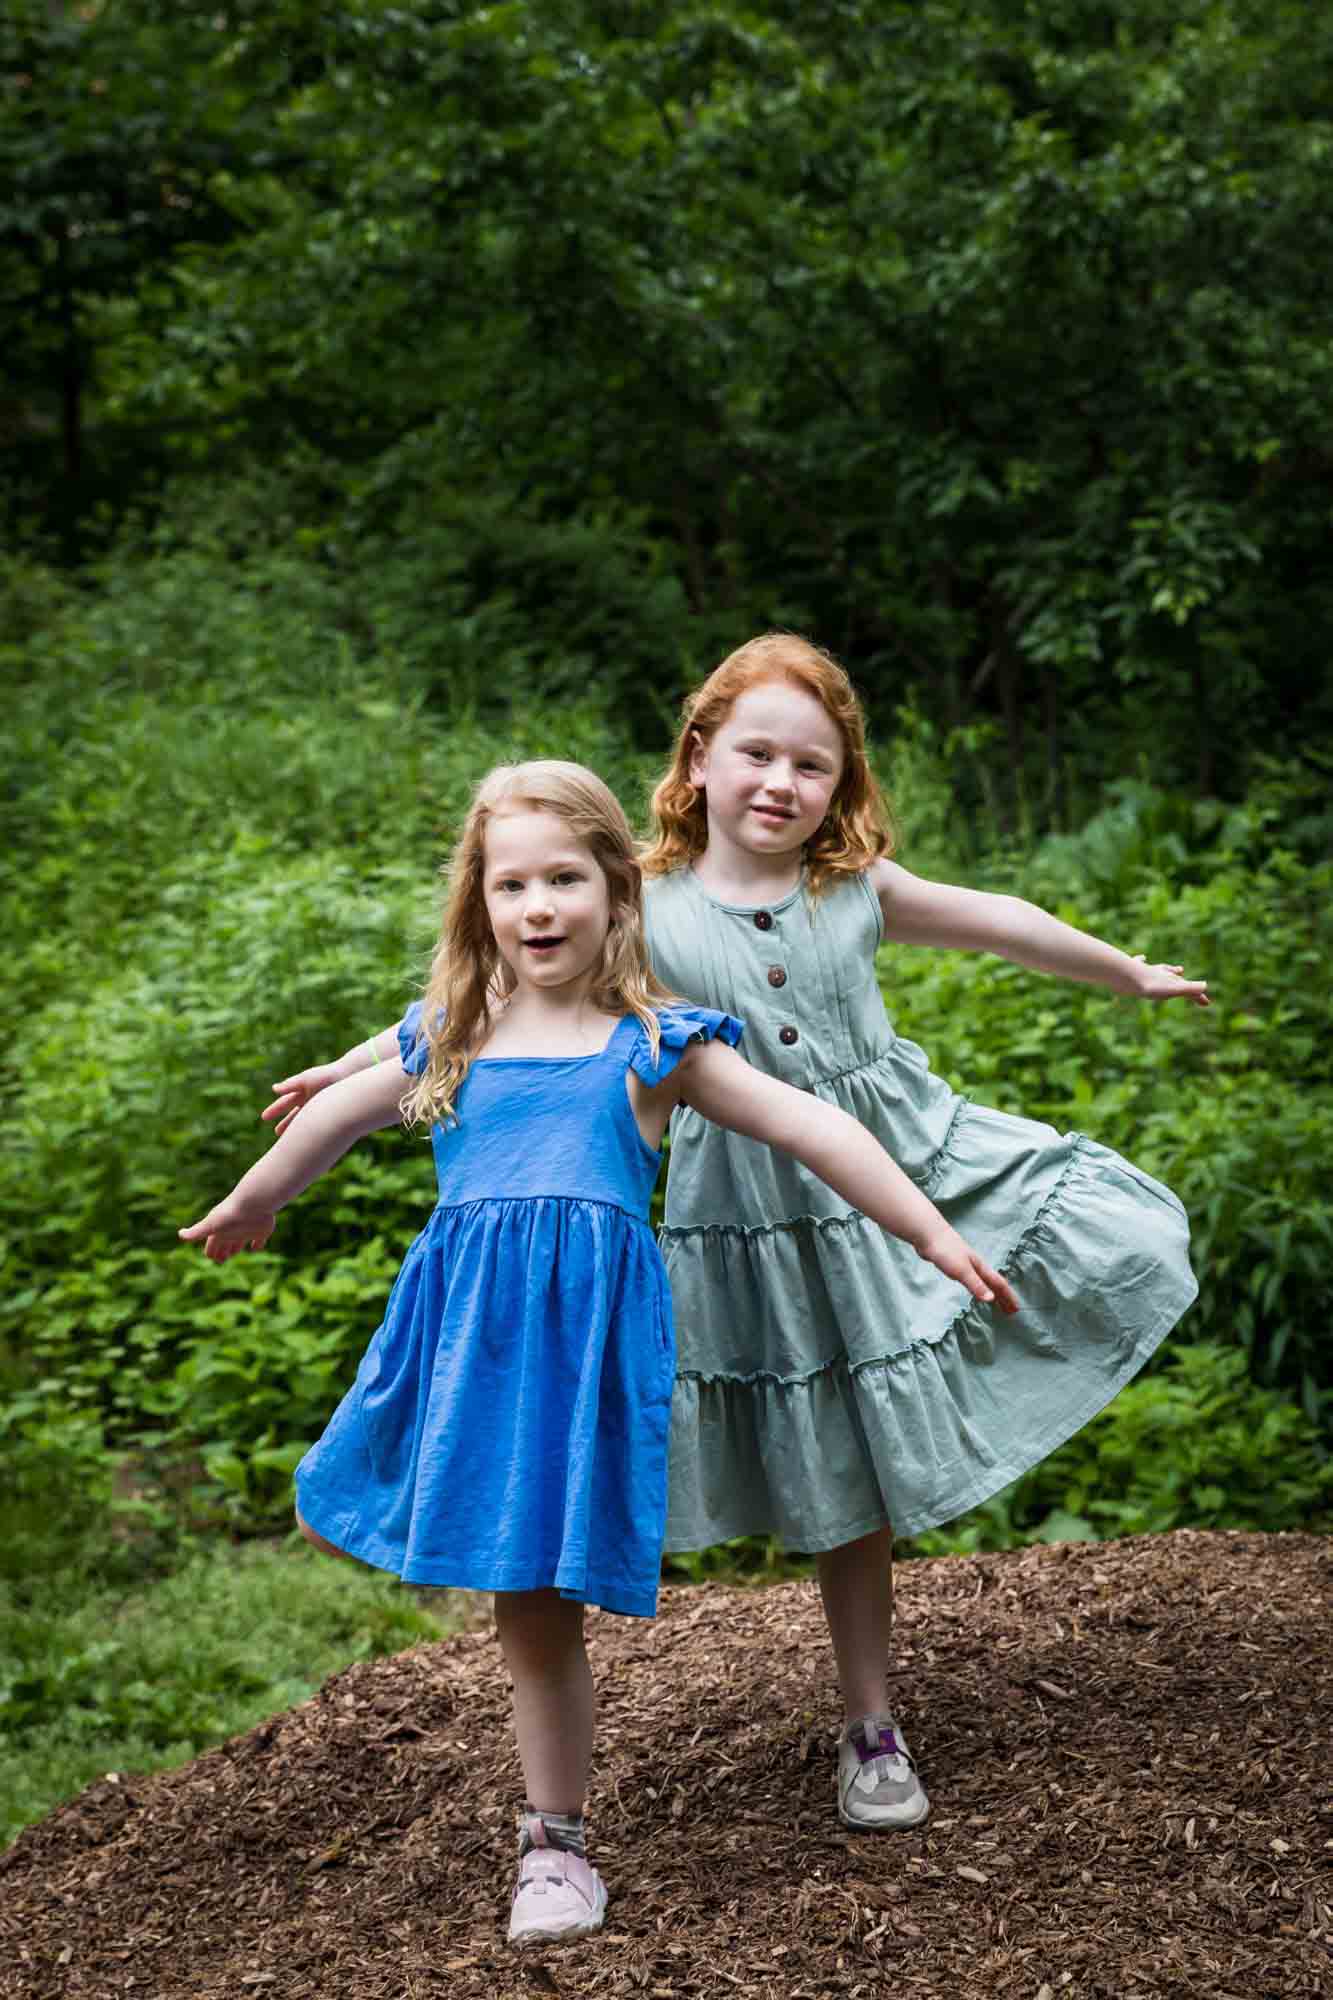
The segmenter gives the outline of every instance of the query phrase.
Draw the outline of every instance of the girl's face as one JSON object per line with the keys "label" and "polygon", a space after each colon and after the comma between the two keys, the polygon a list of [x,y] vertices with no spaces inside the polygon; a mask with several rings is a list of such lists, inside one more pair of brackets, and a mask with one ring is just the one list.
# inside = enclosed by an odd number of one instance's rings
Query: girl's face
{"label": "girl's face", "polygon": [[544,990],[563,989],[581,981],[589,985],[601,961],[611,916],[608,881],[590,848],[553,812],[518,808],[492,816],[485,827],[482,878],[486,910],[498,948],[519,986]]}
{"label": "girl's face", "polygon": [[738,697],[727,716],[706,744],[696,740],[690,764],[690,781],[706,795],[710,843],[720,837],[752,854],[777,856],[798,851],[818,829],[826,815],[845,762],[841,731],[818,699],[803,688],[787,681],[768,681],[752,686]]}

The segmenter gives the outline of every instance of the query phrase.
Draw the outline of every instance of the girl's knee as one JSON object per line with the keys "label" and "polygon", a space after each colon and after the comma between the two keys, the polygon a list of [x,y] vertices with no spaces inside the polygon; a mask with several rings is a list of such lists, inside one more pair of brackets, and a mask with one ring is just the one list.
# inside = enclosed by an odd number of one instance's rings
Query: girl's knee
{"label": "girl's knee", "polygon": [[518,1592],[497,1592],[494,1596],[494,1612],[498,1634],[507,1659],[519,1655],[556,1656],[581,1649],[583,1644],[584,1605],[565,1599],[554,1589]]}
{"label": "girl's knee", "polygon": [[324,1554],[341,1559],[345,1559],[345,1552],[335,1547],[310,1526],[296,1510],[295,1519],[297,1528],[302,1537],[312,1546]]}

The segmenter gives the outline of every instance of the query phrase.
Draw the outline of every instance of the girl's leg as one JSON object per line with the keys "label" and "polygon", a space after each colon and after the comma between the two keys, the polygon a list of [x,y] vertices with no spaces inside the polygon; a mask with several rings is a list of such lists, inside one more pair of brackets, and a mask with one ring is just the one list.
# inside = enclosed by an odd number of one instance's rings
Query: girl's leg
{"label": "girl's leg", "polygon": [[929,1814],[929,1803],[898,1725],[889,1718],[886,1681],[892,1622],[892,1534],[886,1528],[818,1556],[818,1574],[844,1702],[845,1719],[838,1750],[837,1796],[840,1818],[857,1830],[892,1831],[921,1825]]}
{"label": "girl's leg", "polygon": [[886,1680],[892,1623],[892,1530],[886,1527],[816,1557],[820,1588],[834,1652],[847,1723],[886,1711],[887,1703]]}
{"label": "girl's leg", "polygon": [[496,1594],[494,1615],[513,1686],[515,1728],[527,1793],[527,1808],[521,1822],[519,1873],[510,1914],[509,1940],[517,1945],[579,1936],[600,1928],[606,1903],[606,1890],[584,1851],[582,1811],[591,1754],[594,1714],[593,1685],[583,1637],[583,1607],[549,1590]]}
{"label": "girl's leg", "polygon": [[307,1542],[322,1553],[339,1559],[354,1560],[343,1551],[330,1543],[304,1521],[298,1511],[295,1518],[298,1531]]}
{"label": "girl's leg", "polygon": [[594,1719],[594,1690],[583,1637],[584,1607],[548,1590],[495,1595],[495,1613],[500,1642],[513,1685],[514,1722],[529,1806],[539,1812],[577,1815],[582,1811],[592,1747]]}

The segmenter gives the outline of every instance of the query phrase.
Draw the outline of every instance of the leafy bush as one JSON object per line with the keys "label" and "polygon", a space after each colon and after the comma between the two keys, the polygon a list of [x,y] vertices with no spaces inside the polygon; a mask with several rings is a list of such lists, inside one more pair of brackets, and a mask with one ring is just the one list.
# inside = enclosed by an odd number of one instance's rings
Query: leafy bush
{"label": "leafy bush", "polygon": [[273,1077],[342,1048],[393,1017],[418,987],[436,935],[440,892],[435,871],[478,776],[494,762],[540,753],[590,762],[629,798],[642,788],[638,765],[588,689],[557,713],[512,714],[490,729],[445,701],[447,644],[431,659],[359,658],[374,636],[353,619],[345,583],[319,550],[281,534],[280,494],[272,518],[207,514],[147,553],[126,544],[103,563],[95,593],[45,586],[36,568],[3,576],[26,645],[4,656],[15,728],[0,756],[0,871],[13,924],[0,984],[16,1022],[4,1082],[11,1138],[0,1161],[0,1353],[16,1360],[29,1393],[102,1424],[109,1448],[199,1459],[215,1505],[248,1522],[285,1516],[291,1464],[321,1427],[377,1317],[401,1253],[430,1208],[430,1154],[419,1138],[379,1134],[287,1216],[276,1251],[229,1280],[177,1245],[173,1232],[226,1189],[270,1137],[257,1118]]}
{"label": "leafy bush", "polygon": [[65,1404],[66,1383],[10,1381],[0,1405],[0,1622],[6,1638],[0,1659],[0,1760],[6,1780],[0,1800],[0,1841],[106,1770],[151,1770],[179,1762],[309,1695],[327,1675],[349,1663],[439,1636],[456,1615],[443,1593],[435,1617],[391,1578],[315,1556],[295,1535],[284,1548],[203,1543],[181,1533],[179,1508],[143,1459],[110,1448],[103,1423],[86,1407]]}
{"label": "leafy bush", "polygon": [[[464,698],[450,706],[451,646],[467,646],[464,634],[440,641],[431,662],[408,663],[391,650],[366,661],[364,631],[353,644],[344,589],[320,557],[264,550],[247,563],[224,561],[205,542],[144,562],[122,552],[102,566],[95,595],[25,593],[14,615],[40,621],[20,646],[0,650],[7,727],[0,748],[0,868],[15,946],[0,969],[0,993],[17,1013],[59,994],[83,1002],[101,970],[122,971],[132,935],[136,956],[166,902],[200,935],[251,924],[245,955],[260,944],[254,928],[269,914],[262,901],[247,911],[237,892],[306,863],[305,880],[340,877],[378,896],[382,874],[415,881],[422,913],[432,908],[431,879],[474,784],[491,764],[518,756],[562,756],[593,764],[626,799],[637,797],[643,778],[579,658],[569,678],[577,696],[551,710],[493,709],[486,724]],[[350,958],[362,933],[348,902],[318,956]],[[470,662],[469,675],[502,681],[507,665],[493,654]]]}
{"label": "leafy bush", "polygon": [[49,1392],[51,1385],[10,1387],[0,1407],[0,1595],[22,1608],[38,1602],[49,1590],[53,1575],[127,1585],[139,1579],[156,1545],[156,1520],[151,1511],[117,1494],[116,1459],[107,1448],[103,1423],[90,1409],[63,1406]]}
{"label": "leafy bush", "polygon": [[0,1667],[0,1743],[7,1779],[0,1805],[0,1842],[106,1770],[148,1771],[177,1764],[311,1695],[329,1674],[358,1659],[377,1657],[441,1635],[454,1617],[446,1602],[439,1618],[423,1610],[408,1591],[389,1579],[301,1548],[187,1548],[172,1573],[147,1578],[129,1595],[57,1568],[44,1574],[42,1591],[26,1596],[0,1586],[7,1643]]}

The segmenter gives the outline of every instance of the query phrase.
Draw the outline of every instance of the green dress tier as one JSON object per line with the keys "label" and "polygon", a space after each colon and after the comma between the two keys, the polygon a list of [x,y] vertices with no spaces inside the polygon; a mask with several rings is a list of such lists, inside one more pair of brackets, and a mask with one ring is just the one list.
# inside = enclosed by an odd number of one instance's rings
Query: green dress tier
{"label": "green dress tier", "polygon": [[960,1516],[1041,1460],[1100,1410],[1142,1365],[1195,1297],[1185,1212],[1171,1191],[1093,1139],[977,1105],[954,1093],[888,1022],[874,967],[883,927],[877,896],[863,875],[812,899],[802,887],[764,909],[722,905],[685,869],[647,884],[647,935],[657,975],[692,1002],[745,1020],[744,1056],[758,1068],[844,1108],[869,1129],[975,1249],[1012,1281],[1022,1310],[1012,1319],[978,1302],[783,1154],[720,1129],[684,1107],[673,1118],[663,1247],[679,1344],[671,1423],[668,1550],[694,1549],[746,1533],[776,1534],[793,1549],[825,1551],[887,1524],[905,1536]]}

